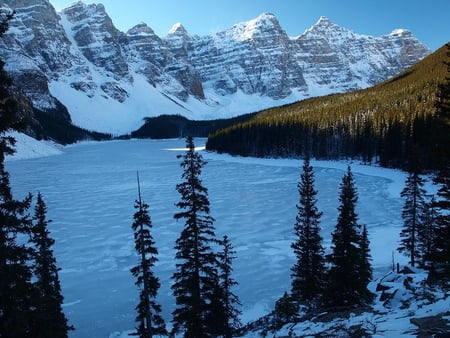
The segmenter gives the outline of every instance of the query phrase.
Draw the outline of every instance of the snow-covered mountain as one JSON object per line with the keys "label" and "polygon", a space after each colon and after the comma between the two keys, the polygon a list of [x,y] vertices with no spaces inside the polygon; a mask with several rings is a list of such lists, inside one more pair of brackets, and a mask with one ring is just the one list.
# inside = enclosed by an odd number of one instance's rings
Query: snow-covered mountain
{"label": "snow-covered mountain", "polygon": [[142,22],[125,33],[116,28],[102,5],[87,5],[78,1],[58,14],[48,0],[4,0],[3,5],[15,10],[16,14],[6,35],[0,43],[0,54],[16,83],[39,109],[66,119],[71,118],[73,123],[87,129],[117,133],[128,132],[140,126],[143,117],[164,114],[179,114],[194,119],[210,119],[233,116],[291,102],[308,97],[363,88],[373,85],[398,73],[429,54],[430,50],[414,37],[411,32],[398,29],[387,35],[375,37],[358,34],[334,24],[327,18],[321,17],[316,24],[297,37],[288,37],[275,16],[267,13],[247,22],[239,23],[224,31],[208,36],[193,36],[178,22],[165,37],[158,37],[151,28]]}

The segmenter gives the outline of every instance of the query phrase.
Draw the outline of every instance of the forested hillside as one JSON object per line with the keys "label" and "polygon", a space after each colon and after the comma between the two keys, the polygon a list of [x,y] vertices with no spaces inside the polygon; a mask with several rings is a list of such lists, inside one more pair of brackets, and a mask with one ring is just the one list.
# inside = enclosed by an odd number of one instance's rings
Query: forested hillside
{"label": "forested hillside", "polygon": [[435,150],[437,143],[448,142],[448,136],[443,139],[435,131],[443,124],[448,125],[448,118],[442,116],[449,113],[440,111],[437,107],[445,107],[440,103],[449,101],[445,88],[449,86],[450,43],[395,77],[376,86],[364,90],[309,99],[292,104],[262,111],[249,120],[218,131],[208,136],[207,149],[245,156],[270,157],[300,157],[308,153],[313,157],[325,159],[357,158],[369,163],[374,161],[383,166],[405,168],[412,151],[420,155],[423,168],[431,169],[437,167],[438,155]]}

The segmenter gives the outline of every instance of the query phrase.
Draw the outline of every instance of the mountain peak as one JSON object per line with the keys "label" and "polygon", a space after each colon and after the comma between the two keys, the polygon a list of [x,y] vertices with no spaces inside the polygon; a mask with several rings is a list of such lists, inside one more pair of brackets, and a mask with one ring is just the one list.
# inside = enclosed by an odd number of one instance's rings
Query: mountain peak
{"label": "mountain peak", "polygon": [[392,36],[403,37],[407,37],[412,36],[412,34],[409,30],[403,29],[395,29],[388,35]]}
{"label": "mountain peak", "polygon": [[327,26],[332,25],[333,25],[332,21],[327,17],[323,16],[321,16],[315,25]]}
{"label": "mountain peak", "polygon": [[127,31],[127,35],[147,35],[151,36],[155,35],[154,31],[145,23],[144,24],[143,22],[137,25],[136,25],[129,30]]}
{"label": "mountain peak", "polygon": [[229,30],[232,34],[235,40],[252,40],[256,37],[260,37],[265,36],[270,32],[272,33],[268,35],[272,35],[273,33],[281,35],[285,35],[285,33],[281,27],[277,19],[274,14],[270,13],[263,13],[254,19],[236,24]]}
{"label": "mountain peak", "polygon": [[168,35],[188,35],[188,33],[184,26],[179,22],[175,24],[174,24],[170,30],[169,29]]}

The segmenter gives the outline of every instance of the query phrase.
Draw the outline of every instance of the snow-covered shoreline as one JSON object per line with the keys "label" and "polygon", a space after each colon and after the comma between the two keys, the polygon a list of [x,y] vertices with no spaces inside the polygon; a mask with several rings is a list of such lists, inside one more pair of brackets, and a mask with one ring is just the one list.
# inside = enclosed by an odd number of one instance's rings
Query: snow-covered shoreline
{"label": "snow-covered shoreline", "polygon": [[50,141],[39,141],[25,134],[13,131],[15,132],[8,132],[6,136],[11,136],[15,138],[16,142],[15,148],[16,152],[12,155],[7,155],[5,161],[11,161],[29,159],[42,157],[58,155],[63,152],[63,146],[62,146]]}

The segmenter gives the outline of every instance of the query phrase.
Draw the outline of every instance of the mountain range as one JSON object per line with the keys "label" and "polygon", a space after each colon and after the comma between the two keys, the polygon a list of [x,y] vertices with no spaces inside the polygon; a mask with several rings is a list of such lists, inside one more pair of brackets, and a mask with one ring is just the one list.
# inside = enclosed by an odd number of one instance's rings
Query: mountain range
{"label": "mountain range", "polygon": [[429,54],[430,50],[409,31],[398,29],[379,37],[358,34],[337,25],[323,16],[312,27],[296,37],[289,37],[273,14],[265,13],[250,21],[239,23],[226,30],[205,36],[190,35],[181,23],[175,24],[165,37],[158,37],[146,23],[140,23],[126,32],[118,31],[102,4],[87,5],[79,1],[58,13],[48,0],[4,0],[2,7],[16,12],[9,29],[0,42],[0,58],[6,62],[6,68],[18,88],[31,102],[33,107],[49,117],[66,121],[86,129],[117,134],[128,133],[140,127],[144,117],[166,114],[177,115],[199,120],[231,117],[316,96],[365,88],[376,84],[401,72]]}

